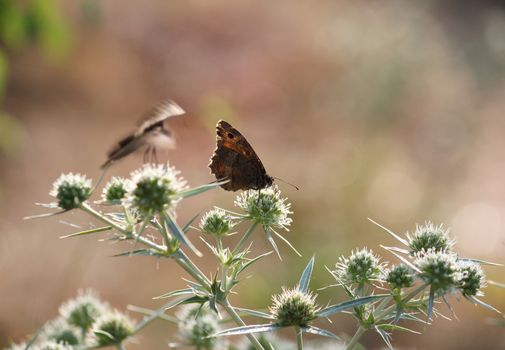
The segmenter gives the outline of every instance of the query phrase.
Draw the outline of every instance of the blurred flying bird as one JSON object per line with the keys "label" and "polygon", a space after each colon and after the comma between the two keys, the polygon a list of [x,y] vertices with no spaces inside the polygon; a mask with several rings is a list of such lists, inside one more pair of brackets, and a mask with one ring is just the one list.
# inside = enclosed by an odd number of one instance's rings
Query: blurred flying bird
{"label": "blurred flying bird", "polygon": [[103,169],[107,168],[114,162],[125,157],[134,152],[144,150],[144,162],[148,161],[150,157],[153,161],[157,161],[156,156],[157,150],[175,149],[175,140],[171,131],[164,126],[164,121],[171,117],[185,114],[184,110],[172,100],[166,100],[161,103],[150,111],[140,122],[136,130],[132,133],[120,140],[107,154],[107,161],[100,167]]}

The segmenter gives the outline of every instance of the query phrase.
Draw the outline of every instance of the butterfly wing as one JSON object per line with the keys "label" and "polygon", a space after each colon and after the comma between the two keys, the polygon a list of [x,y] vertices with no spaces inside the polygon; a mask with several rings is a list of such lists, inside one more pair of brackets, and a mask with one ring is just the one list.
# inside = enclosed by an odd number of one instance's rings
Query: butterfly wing
{"label": "butterfly wing", "polygon": [[229,179],[227,183],[222,185],[222,189],[232,191],[263,188],[271,184],[271,179],[266,173],[266,171],[261,161],[251,146],[242,134],[228,123],[224,121],[220,120],[217,125],[217,146],[211,159],[209,166],[212,172],[218,180]]}
{"label": "butterfly wing", "polygon": [[170,117],[177,116],[185,114],[184,110],[172,100],[166,100],[161,103],[157,106],[152,109],[140,122],[137,130],[134,135],[138,137],[144,133],[158,126],[162,126],[163,122]]}

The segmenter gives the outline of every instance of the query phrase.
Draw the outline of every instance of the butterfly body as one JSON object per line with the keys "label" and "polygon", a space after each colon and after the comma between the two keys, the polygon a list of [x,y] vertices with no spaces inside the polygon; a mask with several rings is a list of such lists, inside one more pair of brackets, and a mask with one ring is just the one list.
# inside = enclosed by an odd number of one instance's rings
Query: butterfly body
{"label": "butterfly body", "polygon": [[273,182],[273,178],[267,174],[265,169],[261,161],[251,146],[242,134],[225,121],[220,120],[216,126],[217,136],[217,146],[211,159],[209,166],[211,173],[215,175],[217,180],[228,180],[228,182],[221,185],[222,188],[229,191],[245,190],[252,189],[259,190],[271,186]]}
{"label": "butterfly body", "polygon": [[151,155],[156,158],[156,150],[163,150],[175,148],[175,140],[170,130],[164,126],[165,120],[171,117],[185,114],[184,110],[171,100],[165,101],[148,113],[146,117],[142,119],[137,128],[134,132],[120,140],[107,154],[107,160],[101,167],[106,168],[114,162],[130,154],[140,150],[144,150],[144,157]]}

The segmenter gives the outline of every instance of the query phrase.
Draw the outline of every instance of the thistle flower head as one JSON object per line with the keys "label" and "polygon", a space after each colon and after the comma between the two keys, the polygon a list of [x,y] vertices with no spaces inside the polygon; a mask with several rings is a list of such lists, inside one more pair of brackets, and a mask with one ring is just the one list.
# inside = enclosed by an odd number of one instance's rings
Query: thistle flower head
{"label": "thistle flower head", "polygon": [[144,218],[149,218],[155,214],[165,210],[174,208],[180,199],[176,195],[186,188],[186,182],[178,176],[179,172],[174,168],[168,165],[162,165],[146,164],[140,169],[131,173],[131,185],[127,197],[127,201],[130,207],[137,209]]}
{"label": "thistle flower head", "polygon": [[218,318],[216,314],[212,312],[206,307],[200,307],[200,305],[185,305],[176,315],[179,320],[179,330],[180,334],[183,339],[185,344],[193,346],[199,349],[204,349],[209,350],[222,348],[218,345],[221,340],[219,338],[209,337],[219,330]]}
{"label": "thistle flower head", "polygon": [[204,214],[200,222],[200,228],[203,232],[217,237],[221,237],[227,235],[230,231],[234,225],[230,218],[230,215],[225,212],[224,210],[216,208]]}
{"label": "thistle flower head", "polygon": [[26,343],[16,343],[18,344],[13,343],[12,345],[11,343],[9,347],[4,349],[5,350],[25,350],[27,345]]}
{"label": "thistle flower head", "polygon": [[43,334],[45,339],[59,343],[70,345],[79,345],[79,337],[82,332],[78,328],[74,326],[69,324],[66,320],[60,317],[48,323],[44,328]]}
{"label": "thistle flower head", "polygon": [[286,202],[287,198],[281,198],[281,193],[277,186],[272,186],[268,188],[259,190],[251,190],[245,191],[238,195],[235,201],[235,205],[239,207],[246,212],[247,218],[260,224],[267,228],[272,228],[277,227],[287,229],[293,220],[287,216],[292,213],[290,210],[291,204]]}
{"label": "thistle flower head", "polygon": [[98,318],[105,312],[108,310],[108,305],[99,300],[93,292],[89,291],[84,292],[80,291],[78,296],[74,299],[72,299],[62,304],[59,309],[59,312],[62,317],[68,324],[79,328],[85,331],[87,331],[95,321]]}
{"label": "thistle flower head", "polygon": [[103,189],[102,194],[102,199],[107,202],[112,202],[121,201],[126,195],[130,186],[129,184],[129,180],[121,177],[112,177]]}
{"label": "thistle flower head", "polygon": [[315,302],[316,296],[315,294],[303,292],[295,288],[291,289],[283,288],[282,293],[272,296],[272,304],[269,309],[271,314],[275,317],[276,323],[281,326],[306,326],[311,321],[315,319],[320,308]]}
{"label": "thistle flower head", "polygon": [[412,269],[405,265],[401,264],[394,266],[386,272],[385,277],[385,281],[387,282],[391,289],[395,289],[408,288],[412,286],[414,282],[414,275]]}
{"label": "thistle flower head", "polygon": [[419,277],[429,284],[439,294],[443,294],[451,291],[458,286],[461,278],[461,274],[458,268],[457,260],[456,256],[452,253],[441,252],[441,251],[428,250],[427,252],[420,252],[416,255],[415,264],[420,269]]}
{"label": "thistle flower head", "polygon": [[69,173],[60,175],[53,184],[53,187],[49,194],[54,197],[57,198],[59,207],[65,210],[70,210],[78,207],[82,203],[89,198],[91,194],[92,184],[91,180],[87,179],[85,175]]}
{"label": "thistle flower head", "polygon": [[[74,349],[74,347],[70,345],[61,343],[59,343],[52,341],[48,341],[33,347],[34,350],[70,350]],[[32,348],[31,346],[30,349]]]}
{"label": "thistle flower head", "polygon": [[380,258],[373,254],[373,251],[366,248],[353,251],[350,257],[341,257],[336,265],[336,269],[335,271],[342,281],[348,283],[354,283],[362,285],[370,282],[379,278],[385,266],[380,262]]}
{"label": "thistle flower head", "polygon": [[101,316],[92,324],[92,331],[89,335],[89,343],[98,346],[107,346],[121,343],[127,338],[133,334],[134,330],[134,323],[128,316],[118,311],[108,311]]}
{"label": "thistle flower head", "polygon": [[449,230],[444,228],[442,224],[438,225],[438,226],[429,221],[422,225],[416,225],[416,231],[412,234],[407,233],[408,243],[412,255],[430,250],[437,252],[443,252],[450,251],[455,243],[454,240],[449,237]]}
{"label": "thistle flower head", "polygon": [[485,287],[485,275],[480,265],[476,263],[468,261],[458,261],[458,266],[461,276],[458,287],[461,292],[464,296],[474,296],[479,295],[481,287]]}

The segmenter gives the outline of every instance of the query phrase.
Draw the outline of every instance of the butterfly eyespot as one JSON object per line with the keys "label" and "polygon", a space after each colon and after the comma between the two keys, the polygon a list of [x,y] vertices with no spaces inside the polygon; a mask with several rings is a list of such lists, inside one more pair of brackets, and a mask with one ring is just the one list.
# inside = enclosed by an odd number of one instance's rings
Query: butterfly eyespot
{"label": "butterfly eyespot", "polygon": [[233,137],[235,136],[231,133],[227,133],[229,134],[227,136],[231,139],[235,138]]}

